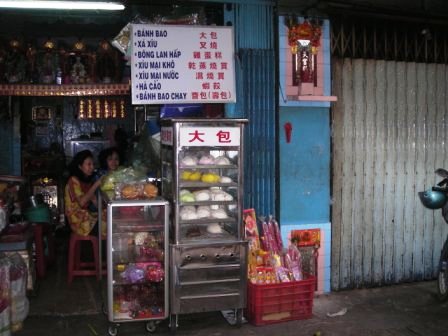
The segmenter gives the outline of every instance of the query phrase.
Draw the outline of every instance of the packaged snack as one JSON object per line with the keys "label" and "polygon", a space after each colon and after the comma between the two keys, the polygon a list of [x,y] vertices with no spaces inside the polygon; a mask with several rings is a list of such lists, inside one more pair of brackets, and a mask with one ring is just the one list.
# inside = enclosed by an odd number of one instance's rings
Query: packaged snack
{"label": "packaged snack", "polygon": [[280,283],[289,282],[291,281],[288,275],[288,269],[287,269],[283,267],[277,267],[275,268],[276,276],[277,279]]}
{"label": "packaged snack", "polygon": [[285,264],[286,266],[289,270],[292,275],[293,280],[300,281],[298,280],[303,280],[302,267],[302,263],[301,256],[300,252],[296,246],[292,244],[289,245],[285,258]]}

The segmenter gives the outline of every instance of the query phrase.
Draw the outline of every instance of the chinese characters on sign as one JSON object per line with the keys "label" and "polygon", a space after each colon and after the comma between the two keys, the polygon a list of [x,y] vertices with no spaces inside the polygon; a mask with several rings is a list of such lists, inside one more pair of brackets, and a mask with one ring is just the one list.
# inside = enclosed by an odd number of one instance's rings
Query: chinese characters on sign
{"label": "chinese characters on sign", "polygon": [[132,104],[189,103],[223,103],[236,101],[235,89],[233,31],[232,27],[213,27],[165,26],[134,24],[132,34],[133,42],[131,71],[132,85]]}
{"label": "chinese characters on sign", "polygon": [[181,127],[179,133],[179,138],[180,146],[240,146],[240,128],[236,127]]}

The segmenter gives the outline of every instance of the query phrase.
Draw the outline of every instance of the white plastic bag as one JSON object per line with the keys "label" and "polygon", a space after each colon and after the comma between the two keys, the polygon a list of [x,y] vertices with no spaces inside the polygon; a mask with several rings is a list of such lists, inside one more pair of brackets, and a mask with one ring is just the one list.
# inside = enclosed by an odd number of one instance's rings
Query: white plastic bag
{"label": "white plastic bag", "polygon": [[20,326],[27,316],[29,311],[29,303],[28,299],[26,295],[27,281],[27,268],[24,260],[17,252],[9,256],[11,262],[10,271],[11,314],[11,326],[16,327]]}
{"label": "white plastic bag", "polygon": [[11,324],[10,319],[10,283],[9,274],[10,262],[8,257],[0,252],[0,336],[10,336],[10,328]]}

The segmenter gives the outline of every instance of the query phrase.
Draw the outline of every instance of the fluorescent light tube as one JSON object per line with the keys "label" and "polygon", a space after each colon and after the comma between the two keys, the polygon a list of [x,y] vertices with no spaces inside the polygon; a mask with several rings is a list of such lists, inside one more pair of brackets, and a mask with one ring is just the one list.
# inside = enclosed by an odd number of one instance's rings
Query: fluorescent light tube
{"label": "fluorescent light tube", "polygon": [[55,9],[78,10],[124,10],[124,5],[120,3],[116,2],[99,2],[77,1],[55,1],[47,0],[49,1],[33,0],[0,0],[0,8],[32,9],[48,9],[50,10]]}

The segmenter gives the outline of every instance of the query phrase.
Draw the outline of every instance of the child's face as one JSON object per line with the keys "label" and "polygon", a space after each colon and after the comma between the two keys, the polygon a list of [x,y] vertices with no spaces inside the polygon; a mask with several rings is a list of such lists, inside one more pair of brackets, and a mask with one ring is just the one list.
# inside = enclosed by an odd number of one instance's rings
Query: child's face
{"label": "child's face", "polygon": [[119,165],[119,158],[118,154],[114,152],[112,155],[108,156],[107,159],[107,164],[108,170],[113,171],[117,169]]}

